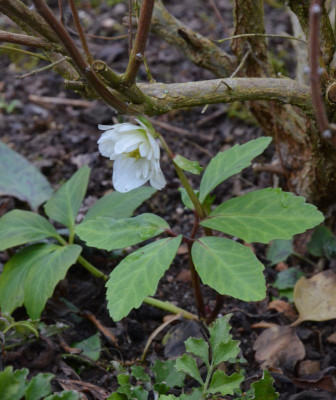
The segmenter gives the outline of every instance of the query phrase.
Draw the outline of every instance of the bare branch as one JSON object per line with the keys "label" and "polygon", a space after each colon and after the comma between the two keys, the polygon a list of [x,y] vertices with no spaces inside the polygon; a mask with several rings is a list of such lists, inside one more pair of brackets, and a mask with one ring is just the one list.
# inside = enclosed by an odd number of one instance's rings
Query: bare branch
{"label": "bare branch", "polygon": [[155,0],[144,0],[142,4],[137,32],[127,68],[125,74],[124,78],[124,82],[128,85],[132,85],[135,81],[138,70],[143,60],[145,50],[149,31],[150,27],[153,9]]}
{"label": "bare branch", "polygon": [[[322,56],[324,60],[324,64],[328,67],[334,55],[335,49],[335,39],[329,17],[324,5],[324,2],[321,2],[321,31],[320,35]],[[309,12],[310,0],[303,0],[299,1],[295,0],[289,0],[288,4],[292,11],[296,14],[298,18],[302,28],[307,38],[309,37]]]}
{"label": "bare branch", "polygon": [[118,111],[124,113],[133,112],[128,107],[108,90],[100,79],[82,56],[69,34],[61,23],[56,18],[52,12],[43,0],[32,0],[38,10],[49,25],[53,29],[68,52],[78,69],[94,91],[108,104],[115,108]]}
{"label": "bare branch", "polygon": [[64,48],[60,45],[53,43],[41,38],[14,33],[9,32],[0,30],[0,41],[2,42],[13,43],[27,46],[51,51],[64,52]]}
{"label": "bare branch", "polygon": [[210,71],[219,77],[227,77],[233,72],[237,65],[235,57],[231,56],[207,38],[195,32],[172,16],[164,6],[161,0],[156,0],[152,19],[151,30],[170,44],[182,50],[189,59],[197,65]]}
{"label": "bare branch", "polygon": [[79,17],[76,6],[74,0],[68,0],[71,10],[74,22],[81,41],[82,46],[85,53],[86,57],[87,60],[90,65],[92,64],[94,60],[90,52],[82,26]]}

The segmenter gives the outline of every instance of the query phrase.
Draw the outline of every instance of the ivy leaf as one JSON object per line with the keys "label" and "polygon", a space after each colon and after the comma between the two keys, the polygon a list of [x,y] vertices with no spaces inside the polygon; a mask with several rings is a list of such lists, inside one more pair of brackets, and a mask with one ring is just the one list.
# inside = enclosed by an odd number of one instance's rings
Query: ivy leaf
{"label": "ivy leaf", "polygon": [[186,351],[195,355],[201,358],[204,363],[209,367],[209,345],[204,339],[190,338],[185,341],[185,343]]}
{"label": "ivy leaf", "polygon": [[222,396],[229,395],[233,395],[235,391],[240,390],[240,385],[245,378],[241,374],[235,373],[229,376],[222,371],[217,369],[213,374],[207,393],[212,394],[220,393]]}
{"label": "ivy leaf", "polygon": [[154,188],[145,186],[133,190],[129,192],[125,193],[115,192],[110,193],[104,196],[100,199],[90,208],[85,217],[83,222],[94,219],[98,217],[109,217],[117,219],[131,217],[135,209],[139,207],[142,203],[152,196],[156,191]]}
{"label": "ivy leaf", "polygon": [[197,366],[197,364],[194,358],[189,355],[185,354],[184,355],[176,359],[175,366],[176,369],[189,375],[203,386],[204,384]]}
{"label": "ivy leaf", "polygon": [[25,391],[25,400],[39,400],[50,394],[51,390],[51,387],[50,382],[54,377],[54,375],[50,373],[39,373],[39,374],[32,378],[28,384]]}
{"label": "ivy leaf", "polygon": [[100,336],[98,332],[97,333],[79,342],[77,342],[73,343],[71,347],[74,347],[82,350],[84,355],[90,358],[94,361],[98,361],[100,357],[101,349],[101,347]]}
{"label": "ivy leaf", "polygon": [[145,371],[143,367],[139,366],[132,366],[131,368],[132,374],[134,378],[143,382],[150,382],[150,377]]}
{"label": "ivy leaf", "polygon": [[37,168],[26,159],[0,141],[0,195],[14,196],[15,197],[22,201],[26,201],[34,211],[51,196],[53,191],[52,188],[47,180],[40,172]]}
{"label": "ivy leaf", "polygon": [[192,161],[180,155],[176,155],[173,160],[174,163],[183,170],[199,175],[202,172],[203,168],[204,167],[201,167],[198,161]]}
{"label": "ivy leaf", "polygon": [[266,293],[265,279],[263,273],[264,268],[251,250],[251,249],[241,244],[225,238],[217,237],[204,237],[195,242],[192,247],[192,257],[197,271],[203,283],[208,285],[221,294],[231,296],[246,301],[257,301],[261,300],[265,297]]}
{"label": "ivy leaf", "polygon": [[75,219],[85,195],[87,188],[90,172],[90,168],[87,166],[83,166],[67,181],[60,187],[44,206],[45,211],[48,216],[54,220],[66,226],[71,230],[74,230]]}
{"label": "ivy leaf", "polygon": [[0,218],[0,251],[2,251],[15,246],[51,237],[57,237],[57,233],[54,227],[43,217],[33,212],[18,210],[14,210],[7,213]]}
{"label": "ivy leaf", "polygon": [[240,351],[239,344],[241,343],[238,341],[232,340],[232,335],[229,333],[231,329],[229,322],[231,315],[230,314],[218,319],[217,319],[213,325],[209,328],[210,336],[210,340],[212,355],[212,362],[215,366],[223,362],[236,358]]}
{"label": "ivy leaf", "polygon": [[283,192],[279,189],[268,188],[254,191],[242,196],[228,200],[219,206],[205,219],[201,223],[201,225],[210,228],[238,237],[248,242],[256,242],[267,243],[274,239],[291,239],[293,235],[300,233],[317,225],[324,220],[323,214],[317,210],[315,206],[306,203],[304,198],[288,192]]}
{"label": "ivy leaf", "polygon": [[226,179],[239,172],[250,165],[252,160],[263,152],[268,146],[272,139],[268,137],[262,137],[251,141],[250,141],[242,145],[237,144],[224,152],[220,152],[211,160],[204,173],[201,181],[200,190],[200,201],[203,202],[206,197],[213,189],[226,180]]}
{"label": "ivy leaf", "polygon": [[326,257],[330,259],[336,257],[336,238],[333,234],[330,229],[323,225],[316,228],[307,247],[310,254],[317,257]]}
{"label": "ivy leaf", "polygon": [[288,240],[284,240],[278,239],[272,242],[269,247],[267,253],[267,260],[270,261],[272,266],[278,264],[279,262],[286,261],[289,256],[294,252],[292,239]]}
{"label": "ivy leaf", "polygon": [[162,239],[141,248],[126,257],[112,272],[106,285],[107,289],[107,293],[108,309],[112,318],[117,321],[124,317],[134,308],[138,308],[146,297],[154,294],[157,288],[158,282],[170,265],[175,256],[182,239],[181,235],[175,238]]}
{"label": "ivy leaf", "polygon": [[176,387],[183,387],[184,385],[185,373],[178,371],[175,367],[175,360],[167,360],[165,361],[157,360],[154,365],[152,369],[155,375],[155,379],[157,384],[166,384],[169,388]]}
{"label": "ivy leaf", "polygon": [[254,393],[254,397],[251,398],[254,400],[275,400],[279,398],[279,394],[274,390],[273,384],[274,380],[269,372],[270,371],[264,370],[262,379],[256,382],[252,383],[251,387]]}
{"label": "ivy leaf", "polygon": [[101,217],[84,222],[76,227],[76,234],[89,246],[111,251],[112,250],[128,247],[141,242],[158,235],[170,228],[165,220],[154,214],[145,213],[135,217],[122,219],[106,218]]}

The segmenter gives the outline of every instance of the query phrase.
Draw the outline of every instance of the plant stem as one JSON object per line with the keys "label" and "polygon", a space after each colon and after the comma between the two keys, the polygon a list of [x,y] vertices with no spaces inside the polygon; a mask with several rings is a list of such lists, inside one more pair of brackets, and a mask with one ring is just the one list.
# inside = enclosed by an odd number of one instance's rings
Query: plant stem
{"label": "plant stem", "polygon": [[62,52],[61,46],[55,43],[48,42],[48,41],[42,38],[9,32],[4,31],[0,30],[0,41],[3,42],[18,44],[32,47],[39,48],[46,50],[54,50],[59,52],[64,53],[64,48]]}
{"label": "plant stem", "polygon": [[203,387],[202,394],[202,399],[206,399],[207,391],[210,381],[213,371],[214,366],[213,365],[211,361],[211,365],[210,363],[207,373],[206,380]]}
{"label": "plant stem", "polygon": [[273,34],[253,33],[247,33],[245,34],[241,34],[228,37],[223,39],[215,40],[214,41],[218,43],[222,43],[230,40],[240,38],[249,37],[276,38],[287,39],[299,41],[304,43],[307,44],[307,41],[301,38],[295,37],[296,36],[284,35]]}
{"label": "plant stem", "polygon": [[177,174],[182,184],[186,190],[193,204],[198,215],[202,220],[206,215],[200,202],[197,196],[191,186],[184,172],[179,166],[175,164],[174,159],[174,155],[172,151],[162,135],[158,132],[156,131],[157,135],[161,142],[169,157],[172,161]]}
{"label": "plant stem", "polygon": [[85,258],[81,256],[79,256],[77,260],[78,262],[79,263],[93,275],[96,277],[101,278],[106,281],[110,278],[109,277],[95,267],[88,261]]}
{"label": "plant stem", "polygon": [[184,310],[183,309],[178,307],[171,303],[163,301],[150,297],[146,297],[143,302],[149,305],[156,307],[174,314],[178,314],[181,313],[183,317],[188,319],[197,320],[198,318],[196,315]]}

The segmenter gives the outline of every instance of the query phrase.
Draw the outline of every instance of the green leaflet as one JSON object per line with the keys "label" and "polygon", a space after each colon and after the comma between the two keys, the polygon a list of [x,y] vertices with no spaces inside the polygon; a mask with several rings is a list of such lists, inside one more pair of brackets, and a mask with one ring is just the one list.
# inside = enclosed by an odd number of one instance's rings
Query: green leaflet
{"label": "green leaflet", "polygon": [[107,291],[108,309],[112,318],[117,321],[124,317],[134,308],[138,308],[146,297],[155,293],[158,283],[160,279],[168,268],[174,258],[182,239],[182,235],[177,237],[162,239],[154,242],[141,248],[127,256],[112,272],[106,285]]}
{"label": "green leaflet", "polygon": [[111,251],[111,250],[124,248],[144,241],[160,234],[170,227],[165,220],[154,214],[145,213],[136,217],[121,219],[107,218],[99,217],[95,219],[84,222],[76,227],[76,232],[79,237],[86,242],[87,246],[95,247]]}
{"label": "green leaflet", "polygon": [[57,237],[57,233],[54,227],[44,218],[34,212],[18,210],[14,210],[7,213],[2,217],[0,219],[0,251],[2,251],[15,246],[51,237]]}
{"label": "green leaflet", "polygon": [[219,237],[204,237],[195,242],[192,247],[192,257],[197,271],[203,283],[208,285],[221,294],[231,296],[246,301],[257,301],[261,300],[265,297],[266,291],[265,280],[263,274],[264,267],[255,256],[251,249],[231,240]]}
{"label": "green leaflet", "polygon": [[277,239],[289,239],[294,235],[300,233],[317,225],[324,220],[323,214],[314,206],[305,202],[305,198],[281,191],[281,189],[274,189],[268,188],[255,191],[239,197],[231,199],[223,203],[219,206],[205,219],[201,223],[201,225],[210,228],[238,237],[248,242],[256,242],[267,243],[272,240]]}
{"label": "green leaflet", "polygon": [[249,166],[252,160],[264,151],[268,146],[272,140],[270,137],[262,137],[251,141],[250,141],[242,145],[237,144],[224,152],[220,152],[211,160],[204,173],[201,181],[200,190],[200,201],[203,202],[208,194],[217,186],[228,178]]}

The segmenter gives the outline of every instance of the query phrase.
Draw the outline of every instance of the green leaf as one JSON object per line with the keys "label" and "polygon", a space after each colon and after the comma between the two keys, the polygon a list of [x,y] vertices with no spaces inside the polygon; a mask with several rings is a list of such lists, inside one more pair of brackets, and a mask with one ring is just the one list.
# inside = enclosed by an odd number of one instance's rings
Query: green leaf
{"label": "green leaf", "polygon": [[280,271],[277,275],[277,276],[276,280],[273,285],[274,287],[280,290],[288,289],[292,289],[294,288],[297,281],[304,275],[302,271],[299,269],[295,267],[291,267],[287,269],[282,271]]}
{"label": "green leaf", "polygon": [[181,235],[175,238],[162,239],[145,246],[139,249],[126,257],[112,272],[106,285],[107,289],[107,293],[108,309],[112,318],[117,321],[124,317],[134,308],[138,308],[146,297],[155,293],[158,283],[160,279],[168,268],[174,258],[182,239]]}
{"label": "green leaf", "polygon": [[135,217],[122,219],[106,218],[101,217],[84,222],[76,227],[76,232],[79,237],[86,242],[87,246],[95,247],[111,251],[112,250],[128,247],[146,240],[158,235],[170,228],[165,220],[154,214],[145,213]]}
{"label": "green leaf", "polygon": [[157,191],[151,187],[141,187],[126,193],[113,192],[104,196],[95,203],[89,210],[84,218],[84,222],[94,219],[98,217],[111,217],[116,219],[125,218],[132,216],[133,212],[137,208],[145,201],[153,195]]}
{"label": "green leaf", "polygon": [[185,343],[186,351],[195,355],[201,358],[204,363],[209,367],[209,345],[204,339],[190,338],[185,341]]}
{"label": "green leaf", "polygon": [[61,246],[50,244],[38,244],[26,248],[16,254],[5,264],[3,272],[0,277],[0,306],[3,312],[11,313],[16,308],[24,304],[31,319],[35,319],[39,318],[47,300],[52,294],[57,283],[64,278],[67,271],[71,265],[75,263],[81,251],[81,247],[77,245]]}
{"label": "green leaf", "polygon": [[117,377],[118,384],[122,386],[125,385],[129,384],[130,380],[130,376],[125,374],[118,374]]}
{"label": "green leaf", "polygon": [[[185,188],[182,187],[178,188],[178,189],[181,195],[181,198],[182,202],[186,208],[191,209],[189,210],[194,210],[194,206]],[[197,194],[196,191],[195,193]]]}
{"label": "green leaf", "polygon": [[229,322],[231,315],[230,314],[216,320],[211,328],[209,326],[210,338],[211,349],[212,355],[212,362],[215,366],[223,362],[236,358],[240,351],[239,344],[241,343],[238,341],[232,340],[232,335],[229,333],[231,329]]}
{"label": "green leaf", "polygon": [[315,206],[306,203],[304,198],[288,192],[282,192],[281,189],[274,189],[269,188],[258,190],[236,198],[227,201],[219,206],[205,219],[201,223],[201,225],[210,228],[238,237],[248,242],[256,242],[267,243],[274,239],[290,239],[294,235],[300,233],[315,226],[324,220],[323,214],[317,210]]}
{"label": "green leaf", "polygon": [[15,246],[51,237],[56,237],[57,233],[54,227],[44,218],[33,212],[17,210],[14,210],[7,213],[2,217],[0,219],[0,251],[2,251]]}
{"label": "green leaf", "polygon": [[79,393],[74,391],[63,391],[49,396],[44,399],[45,400],[80,400]]}
{"label": "green leaf", "polygon": [[220,393],[222,396],[229,395],[233,395],[235,391],[240,390],[240,385],[245,378],[241,374],[235,373],[229,376],[222,371],[218,370],[213,374],[207,393],[212,394]]}
{"label": "green leaf", "polygon": [[36,211],[40,205],[46,201],[52,194],[53,190],[46,178],[42,175],[36,167],[23,157],[0,141],[0,196],[4,195],[13,196],[28,203],[32,209]]}
{"label": "green leaf", "polygon": [[66,226],[71,230],[74,230],[75,219],[85,195],[88,183],[90,172],[90,168],[87,166],[83,166],[67,181],[63,184],[44,206],[45,211],[48,216],[54,220]]}
{"label": "green leaf", "polygon": [[134,398],[138,400],[147,400],[148,396],[148,391],[144,390],[142,387],[138,386],[136,387],[134,387],[132,393],[132,398]]}
{"label": "green leaf", "polygon": [[54,377],[54,375],[49,373],[40,373],[33,378],[31,380],[27,386],[25,393],[25,400],[39,400],[50,394],[51,390],[51,387],[50,382]]}
{"label": "green leaf", "polygon": [[184,355],[176,359],[175,366],[176,369],[189,375],[203,386],[205,384],[204,383],[200,375],[199,368],[198,370],[197,364],[194,358],[189,355],[185,354]]}
{"label": "green leaf", "polygon": [[336,256],[336,238],[333,234],[330,229],[323,225],[316,228],[307,247],[309,253],[316,257],[320,257],[335,258]]}
{"label": "green leaf", "polygon": [[205,171],[201,181],[200,190],[200,200],[202,203],[208,194],[217,186],[228,178],[244,169],[250,165],[252,160],[263,152],[269,145],[272,139],[268,137],[262,137],[251,141],[250,141],[242,145],[237,144],[224,152],[219,152],[210,162]]}
{"label": "green leaf", "polygon": [[194,388],[190,394],[186,394],[184,393],[179,396],[179,399],[182,400],[201,400],[202,398],[202,388],[196,387],[198,388]]}
{"label": "green leaf", "polygon": [[29,372],[28,369],[17,370],[13,372],[13,366],[7,366],[4,371],[0,372],[0,388],[1,400],[20,400],[23,396],[25,391],[26,383],[26,378]]}
{"label": "green leaf", "polygon": [[165,361],[157,360],[154,365],[152,369],[155,375],[156,383],[165,384],[170,388],[175,387],[183,387],[184,385],[185,374],[182,372],[176,370],[175,365],[175,360],[167,360]]}
{"label": "green leaf", "polygon": [[251,387],[254,391],[254,395],[253,400],[275,400],[279,398],[279,394],[277,393],[273,387],[273,383],[274,381],[272,377],[268,371],[264,369],[262,379],[256,382],[252,383]]}
{"label": "green leaf", "polygon": [[292,239],[288,240],[284,240],[278,239],[272,242],[269,247],[267,253],[267,260],[271,262],[271,265],[275,265],[279,263],[279,262],[286,261],[289,256],[294,252],[293,246]]}
{"label": "green leaf", "polygon": [[246,301],[258,301],[264,299],[266,292],[265,279],[263,275],[263,266],[255,256],[251,249],[241,244],[225,238],[217,237],[204,237],[195,242],[192,247],[192,257],[197,271],[203,283],[208,285],[221,294],[231,296]]}
{"label": "green leaf", "polygon": [[132,366],[131,369],[133,377],[138,380],[145,382],[149,382],[150,381],[150,377],[149,376],[145,371],[143,367],[139,366]]}
{"label": "green leaf", "polygon": [[51,297],[57,284],[64,278],[68,270],[76,261],[81,252],[82,248],[77,245],[69,245],[67,246],[53,246],[54,248],[50,253],[40,258],[31,268],[26,278],[24,288],[24,304],[31,319],[38,319],[42,312],[48,299]]}
{"label": "green leaf", "polygon": [[83,354],[88,357],[92,359],[94,361],[98,361],[100,357],[101,349],[100,337],[98,331],[97,333],[87,338],[82,341],[73,343],[72,346],[73,347],[83,350]]}
{"label": "green leaf", "polygon": [[202,172],[203,168],[204,167],[201,167],[198,161],[192,161],[180,155],[176,155],[173,160],[174,163],[183,170],[199,175]]}

